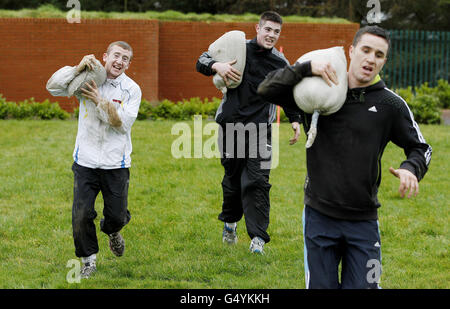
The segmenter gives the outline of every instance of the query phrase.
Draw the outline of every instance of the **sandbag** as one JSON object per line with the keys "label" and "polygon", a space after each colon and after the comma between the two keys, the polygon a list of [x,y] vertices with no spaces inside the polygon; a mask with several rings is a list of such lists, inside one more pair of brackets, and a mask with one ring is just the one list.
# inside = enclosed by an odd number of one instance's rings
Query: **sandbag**
{"label": "sandbag", "polygon": [[[243,74],[246,62],[246,42],[245,33],[237,30],[226,32],[226,33],[219,38],[208,47],[208,52],[213,59],[218,62],[229,62],[234,60],[238,61],[232,66]],[[226,93],[227,87],[221,76],[216,73],[213,77],[213,82],[216,87],[224,93]],[[242,80],[243,76],[242,74],[238,83],[229,79],[229,84],[228,88],[232,89],[238,87]]]}
{"label": "sandbag", "polygon": [[317,124],[319,115],[328,115],[334,113],[340,109],[345,102],[348,88],[347,63],[344,50],[342,46],[329,48],[312,51],[301,56],[297,61],[298,63],[314,60],[329,61],[334,68],[339,82],[338,86],[333,83],[331,87],[324,81],[322,77],[316,76],[305,78],[293,88],[294,98],[296,103],[300,109],[309,114],[313,114],[311,126],[308,132],[308,139],[306,144],[306,148],[311,147],[317,134]]}
{"label": "sandbag", "polygon": [[95,58],[94,63],[92,70],[86,68],[72,80],[69,84],[67,89],[69,97],[74,96],[81,96],[82,94],[81,90],[87,81],[88,83],[93,79],[98,87],[103,84],[106,80],[106,71],[102,64]]}

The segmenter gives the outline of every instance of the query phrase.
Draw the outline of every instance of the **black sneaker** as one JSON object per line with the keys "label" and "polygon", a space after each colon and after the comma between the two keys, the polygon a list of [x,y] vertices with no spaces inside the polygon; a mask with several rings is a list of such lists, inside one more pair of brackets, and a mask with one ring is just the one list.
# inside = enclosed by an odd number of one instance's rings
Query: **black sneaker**
{"label": "black sneaker", "polygon": [[92,262],[88,262],[84,263],[82,268],[80,274],[81,279],[87,279],[97,271],[95,261],[90,261]]}
{"label": "black sneaker", "polygon": [[109,245],[112,253],[117,256],[119,257],[123,255],[125,248],[125,242],[123,238],[119,232],[118,232],[107,235],[109,236]]}

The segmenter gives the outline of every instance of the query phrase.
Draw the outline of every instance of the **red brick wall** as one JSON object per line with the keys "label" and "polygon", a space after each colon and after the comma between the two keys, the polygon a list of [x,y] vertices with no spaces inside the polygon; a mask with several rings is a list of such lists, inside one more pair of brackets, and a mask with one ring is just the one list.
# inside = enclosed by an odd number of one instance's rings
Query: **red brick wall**
{"label": "red brick wall", "polygon": [[64,19],[0,19],[0,81],[0,92],[7,100],[18,101],[33,97],[39,101],[49,98],[53,102],[58,101],[63,108],[71,111],[77,104],[75,98],[52,97],[45,88],[47,81],[54,72],[62,66],[78,64],[82,57],[87,54],[93,54],[102,62],[102,56],[110,42],[118,40],[127,41],[133,47],[134,57],[130,66],[126,73],[140,85],[143,92],[143,97],[150,99],[158,99],[158,22],[146,20],[83,20],[78,24],[70,24]]}
{"label": "red brick wall", "polygon": [[[236,30],[245,31],[247,40],[256,37],[255,23],[222,23],[216,22],[212,23],[200,22],[189,23],[181,22],[161,22],[160,27],[160,57],[159,61],[160,73],[159,98],[169,98],[173,100],[179,100],[183,98],[197,97],[221,97],[221,92],[216,89],[212,83],[212,77],[206,77],[195,71],[196,61],[203,51],[207,50],[210,44],[227,31]],[[283,27],[281,36],[277,44],[277,48],[282,47],[287,58],[292,64],[303,54],[312,50],[337,46],[344,46],[346,51],[351,44],[354,34],[359,28],[359,24],[299,24],[285,23]]]}
{"label": "red brick wall", "polygon": [[[221,97],[221,93],[213,86],[211,77],[206,77],[195,71],[196,62],[201,53],[206,50],[211,43],[225,32],[232,30],[243,30],[249,40],[255,36],[255,23],[162,22],[151,20],[84,20],[79,24],[70,24],[64,19],[0,19],[0,92],[7,100],[18,101],[33,97],[39,101],[49,98],[53,102],[58,101],[64,109],[71,111],[77,104],[75,99],[71,98],[52,97],[45,89],[46,82],[57,69],[65,65],[76,65],[85,54],[93,54],[100,60],[109,43],[116,40],[125,40],[134,48],[134,58],[126,73],[140,85],[145,99],[154,100],[167,98],[173,100],[194,97]],[[334,24],[294,24],[288,23],[283,25],[282,35],[276,47],[283,46],[285,55],[292,64],[300,55],[311,50],[341,45],[347,50],[359,25],[355,24],[338,25]]]}

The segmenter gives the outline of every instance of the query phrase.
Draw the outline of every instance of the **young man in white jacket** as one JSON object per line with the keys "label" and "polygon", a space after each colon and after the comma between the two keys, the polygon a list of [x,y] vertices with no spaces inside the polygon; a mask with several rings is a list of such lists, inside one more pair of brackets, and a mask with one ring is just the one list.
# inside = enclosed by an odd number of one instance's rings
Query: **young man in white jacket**
{"label": "young man in white jacket", "polygon": [[[80,103],[77,137],[73,154],[74,162],[72,168],[74,175],[74,198],[72,212],[72,223],[76,257],[82,257],[81,278],[87,278],[96,271],[96,255],[99,250],[94,221],[97,215],[94,206],[97,195],[101,190],[104,201],[103,218],[100,222],[101,230],[109,236],[109,243],[111,251],[117,256],[124,254],[125,242],[119,231],[129,222],[131,217],[127,207],[127,203],[132,146],[131,139],[131,128],[137,116],[141,100],[141,91],[139,86],[123,72],[129,68],[133,54],[131,46],[122,40],[110,44],[107,50],[103,55],[104,66],[107,74],[107,80],[101,85],[96,85],[93,81],[88,83],[86,89],[82,89],[82,95],[77,97]],[[94,66],[95,55],[86,55],[77,66],[65,66],[54,73],[48,82],[46,88],[54,96],[68,96],[67,88],[70,82],[85,69],[90,70]]]}

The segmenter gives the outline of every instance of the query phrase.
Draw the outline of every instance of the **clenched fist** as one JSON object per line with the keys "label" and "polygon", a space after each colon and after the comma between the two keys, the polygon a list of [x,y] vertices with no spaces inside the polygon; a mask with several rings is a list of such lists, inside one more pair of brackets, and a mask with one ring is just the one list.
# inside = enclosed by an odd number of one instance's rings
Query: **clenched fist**
{"label": "clenched fist", "polygon": [[83,58],[78,65],[77,64],[76,70],[78,74],[82,72],[87,66],[88,70],[92,70],[94,65],[95,65],[94,60],[96,59],[94,55],[92,54],[91,54],[83,57]]}

